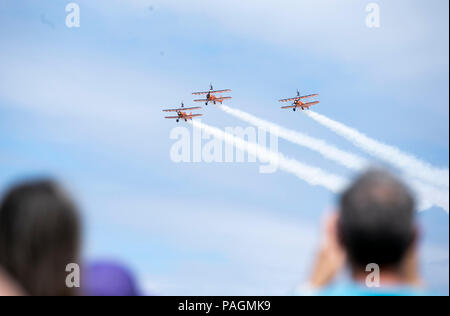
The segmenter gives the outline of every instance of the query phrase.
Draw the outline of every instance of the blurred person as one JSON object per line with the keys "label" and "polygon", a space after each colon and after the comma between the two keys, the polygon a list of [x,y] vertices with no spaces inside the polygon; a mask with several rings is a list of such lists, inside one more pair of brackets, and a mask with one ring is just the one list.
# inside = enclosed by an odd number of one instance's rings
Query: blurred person
{"label": "blurred person", "polygon": [[79,258],[80,238],[80,223],[77,209],[71,200],[57,184],[50,180],[38,180],[17,185],[8,191],[0,203],[0,267],[30,296],[70,296],[77,295],[77,289],[66,287],[66,266],[71,263],[77,263]]}
{"label": "blurred person", "polygon": [[83,274],[84,277],[82,283],[82,294],[86,296],[140,296],[137,284],[132,272],[125,266],[113,261],[100,261],[86,265]]}
{"label": "blurred person", "polygon": [[[341,196],[339,202],[339,210],[327,218],[324,225],[323,240],[307,289],[303,294],[350,296],[370,295],[393,296],[400,295],[404,296],[424,294],[418,270],[417,260],[418,252],[417,248],[418,232],[415,215],[415,201],[413,196],[406,186],[388,172],[380,170],[369,170],[355,181]],[[347,267],[349,272],[351,281],[347,281],[332,283],[336,275]],[[379,276],[377,285],[369,284],[374,279],[366,280],[375,276],[373,266],[369,264],[376,264],[379,269]]]}

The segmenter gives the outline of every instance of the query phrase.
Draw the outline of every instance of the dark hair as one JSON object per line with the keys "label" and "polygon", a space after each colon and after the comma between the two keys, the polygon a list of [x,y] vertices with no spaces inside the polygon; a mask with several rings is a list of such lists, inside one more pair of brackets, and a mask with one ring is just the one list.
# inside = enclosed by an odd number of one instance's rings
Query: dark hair
{"label": "dark hair", "polygon": [[405,254],[410,247],[415,237],[415,204],[413,196],[405,185],[388,172],[380,170],[369,170],[355,181],[342,195],[340,199],[340,213],[338,225],[338,232],[340,240],[348,255],[352,267],[364,267],[370,263],[376,263],[382,268],[398,268]]}
{"label": "dark hair", "polygon": [[12,188],[5,196],[0,205],[0,264],[10,276],[16,280],[28,295],[39,296],[69,296],[77,294],[74,288],[68,288],[65,281],[68,273],[64,270],[69,263],[77,263],[80,237],[80,226],[77,209],[65,193],[53,182],[49,180],[42,180],[25,183]]}

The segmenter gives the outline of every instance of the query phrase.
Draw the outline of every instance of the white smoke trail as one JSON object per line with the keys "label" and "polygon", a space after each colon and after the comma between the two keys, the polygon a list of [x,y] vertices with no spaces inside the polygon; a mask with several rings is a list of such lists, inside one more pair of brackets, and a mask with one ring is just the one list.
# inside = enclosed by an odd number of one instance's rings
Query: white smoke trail
{"label": "white smoke trail", "polygon": [[[320,153],[326,158],[334,161],[350,169],[360,172],[368,168],[369,162],[364,158],[340,149],[320,139],[315,138],[296,131],[290,130],[265,120],[256,117],[243,111],[232,108],[224,105],[218,107],[225,112],[237,118],[259,127],[268,130],[275,135],[293,143],[303,146]],[[404,178],[405,182],[410,183],[411,187],[418,197],[419,204],[418,208],[423,211],[430,208],[434,205],[442,208],[449,213],[449,196],[448,192],[443,191],[421,182],[414,179]]]}
{"label": "white smoke trail", "polygon": [[326,172],[319,168],[310,166],[299,162],[293,159],[290,159],[279,153],[273,152],[258,144],[251,143],[219,129],[194,120],[195,121],[189,122],[196,128],[202,129],[207,133],[229,144],[234,146],[238,149],[244,151],[254,154],[262,161],[268,161],[272,164],[274,164],[284,171],[295,175],[299,178],[305,181],[311,185],[316,185],[324,187],[334,193],[341,193],[349,183],[348,180],[337,175]]}
{"label": "white smoke trail", "polygon": [[240,110],[234,109],[224,105],[220,105],[219,108],[225,112],[236,117],[237,118],[264,129],[269,131],[278,137],[280,137],[295,144],[306,147],[321,154],[326,158],[336,162],[350,169],[359,171],[367,168],[369,165],[368,161],[364,158],[340,149],[320,139],[315,138],[299,132],[287,129],[278,125],[256,117]]}
{"label": "white smoke trail", "polygon": [[408,175],[444,189],[448,192],[449,186],[449,170],[436,168],[425,162],[409,154],[404,153],[397,148],[372,139],[356,130],[336,121],[330,119],[325,116],[312,111],[305,111],[305,114],[334,132],[339,135],[349,140],[356,146],[394,166],[406,173]]}
{"label": "white smoke trail", "polygon": [[432,207],[433,205],[438,206],[445,210],[448,214],[450,208],[449,205],[449,196],[448,192],[440,191],[435,188],[423,183],[420,181],[413,179],[404,179],[405,182],[409,183],[414,192],[418,196],[419,206],[419,211],[423,211]]}

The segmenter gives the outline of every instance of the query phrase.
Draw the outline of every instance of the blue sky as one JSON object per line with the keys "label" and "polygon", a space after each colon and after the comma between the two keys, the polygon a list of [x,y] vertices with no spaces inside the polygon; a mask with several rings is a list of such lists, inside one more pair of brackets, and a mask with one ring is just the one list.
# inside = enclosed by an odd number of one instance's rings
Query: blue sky
{"label": "blue sky", "polygon": [[[192,100],[191,92],[205,89],[212,80],[216,88],[233,88],[230,105],[282,125],[328,141],[343,149],[363,155],[358,149],[300,113],[279,111],[278,98],[291,96],[298,87],[303,93],[320,92],[320,102],[317,111],[415,155],[436,166],[449,168],[449,128],[448,1],[378,1],[381,11],[381,28],[372,30],[365,26],[367,1],[199,1],[118,0],[78,1],[81,11],[81,27],[69,29],[65,25],[67,1],[41,1],[22,0],[0,2],[0,185],[3,189],[12,182],[30,176],[49,175],[57,177],[72,191],[82,207],[85,224],[85,255],[87,259],[116,258],[134,267],[144,289],[163,294],[285,294],[306,278],[318,240],[320,220],[334,206],[336,197],[325,189],[309,185],[293,176],[282,172],[266,175],[258,173],[259,164],[247,163],[220,164],[216,163],[174,164],[168,154],[174,141],[168,137],[174,123],[162,119],[161,109]],[[422,228],[421,265],[430,289],[448,295],[448,214],[436,207],[419,215]],[[279,140],[279,150],[289,156],[340,175],[352,177],[353,173],[311,151]],[[206,109],[203,122],[219,127],[246,125],[211,106]]]}

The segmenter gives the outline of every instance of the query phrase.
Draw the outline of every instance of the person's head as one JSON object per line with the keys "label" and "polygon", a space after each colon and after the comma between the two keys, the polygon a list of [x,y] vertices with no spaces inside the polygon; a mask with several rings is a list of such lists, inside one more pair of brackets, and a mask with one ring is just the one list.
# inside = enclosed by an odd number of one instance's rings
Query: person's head
{"label": "person's head", "polygon": [[7,192],[0,204],[0,266],[14,279],[18,282],[25,292],[29,295],[45,296],[50,295],[76,295],[75,289],[66,287],[65,279],[67,275],[66,266],[70,263],[77,263],[80,239],[80,224],[76,207],[60,187],[51,180],[41,180],[21,184],[14,187]]}
{"label": "person's head", "polygon": [[346,253],[353,271],[363,271],[367,264],[372,263],[378,264],[382,270],[395,271],[401,267],[403,260],[410,249],[416,237],[415,214],[415,201],[413,196],[406,186],[388,172],[379,170],[369,170],[355,181],[342,195],[340,199],[340,210],[337,227],[339,240]]}

